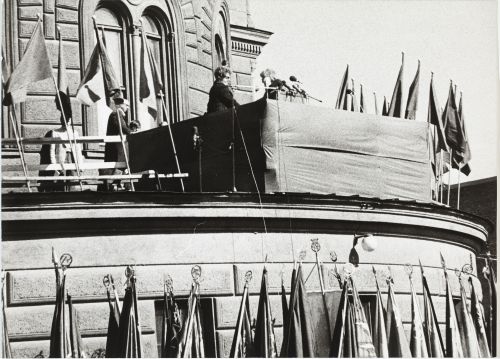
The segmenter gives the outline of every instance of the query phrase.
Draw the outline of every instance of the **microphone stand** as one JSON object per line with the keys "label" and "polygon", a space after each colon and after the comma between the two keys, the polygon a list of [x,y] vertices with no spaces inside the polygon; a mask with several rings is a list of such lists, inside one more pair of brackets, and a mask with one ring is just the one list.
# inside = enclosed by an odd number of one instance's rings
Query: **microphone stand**
{"label": "microphone stand", "polygon": [[[193,136],[193,142],[194,148],[198,153],[198,167],[199,187],[199,191],[202,192],[202,146],[203,140],[200,135],[198,131],[196,131]],[[195,127],[194,126],[193,131]]]}
{"label": "microphone stand", "polygon": [[235,166],[236,162],[235,157],[235,114],[235,107],[234,98],[233,96],[232,103],[231,113],[232,117],[232,140],[231,144],[232,154],[232,191],[235,192],[237,191],[236,186],[236,179]]}

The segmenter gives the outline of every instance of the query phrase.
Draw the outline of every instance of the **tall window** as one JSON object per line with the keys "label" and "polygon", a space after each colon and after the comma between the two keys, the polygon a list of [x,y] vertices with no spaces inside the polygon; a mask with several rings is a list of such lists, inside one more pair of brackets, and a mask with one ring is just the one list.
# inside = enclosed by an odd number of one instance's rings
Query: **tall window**
{"label": "tall window", "polygon": [[[180,120],[182,115],[181,106],[184,102],[180,97],[179,84],[178,61],[179,51],[176,47],[175,29],[172,14],[166,6],[160,3],[165,9],[156,6],[147,8],[138,19],[133,17],[134,12],[129,11],[127,2],[110,1],[86,0],[82,9],[83,17],[81,23],[83,27],[86,53],[82,68],[86,67],[92,49],[96,42],[96,37],[92,23],[91,16],[95,14],[99,32],[103,37],[108,54],[121,86],[122,93],[130,101],[130,108],[127,121],[136,120],[144,124],[143,130],[158,126],[162,121],[176,122]],[[154,88],[150,85],[151,96],[144,100],[140,91],[141,75],[145,69],[140,67],[145,63],[141,61],[142,45],[141,32],[145,33],[146,41],[155,61],[163,86],[162,91],[164,95],[165,110],[161,101],[159,92],[155,93]],[[100,100],[97,105],[86,110],[86,133],[90,135],[105,135],[109,115],[111,111],[104,100]],[[148,61],[149,75],[149,80],[153,79]],[[142,28],[134,25],[138,23],[142,20]]]}
{"label": "tall window", "polygon": [[223,5],[219,12],[214,17],[213,28],[212,32],[213,40],[212,46],[213,52],[213,65],[214,69],[222,64],[223,60],[230,64],[230,49],[227,45],[230,43],[228,27],[229,25],[226,6]]}
{"label": "tall window", "polygon": [[222,62],[227,60],[226,57],[225,51],[224,50],[224,46],[221,38],[219,34],[218,34],[216,35],[215,36],[215,47],[217,58],[217,66],[223,65],[222,64]]}

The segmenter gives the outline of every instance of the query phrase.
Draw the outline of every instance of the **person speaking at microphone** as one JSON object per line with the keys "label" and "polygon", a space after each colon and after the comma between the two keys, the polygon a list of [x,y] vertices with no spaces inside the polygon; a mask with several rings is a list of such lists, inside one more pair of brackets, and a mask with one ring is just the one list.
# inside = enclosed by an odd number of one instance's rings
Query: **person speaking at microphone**
{"label": "person speaking at microphone", "polygon": [[266,89],[266,94],[268,99],[274,99],[274,100],[278,99],[278,92],[283,89],[287,89],[287,95],[293,92],[293,89],[287,85],[286,81],[280,79],[276,77],[275,71],[271,69],[266,69],[260,73],[261,79]]}
{"label": "person speaking at microphone", "polygon": [[219,66],[214,72],[215,81],[209,93],[209,101],[207,107],[207,113],[212,113],[226,110],[230,108],[237,107],[239,106],[238,102],[234,99],[233,93],[229,85],[229,83],[231,76],[231,70],[226,66]]}

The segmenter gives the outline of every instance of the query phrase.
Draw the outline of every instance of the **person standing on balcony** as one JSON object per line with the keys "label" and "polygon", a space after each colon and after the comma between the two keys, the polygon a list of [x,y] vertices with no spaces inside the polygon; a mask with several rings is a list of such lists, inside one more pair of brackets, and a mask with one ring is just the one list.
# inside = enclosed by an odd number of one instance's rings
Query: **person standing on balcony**
{"label": "person standing on balcony", "polygon": [[238,102],[234,99],[234,96],[229,84],[231,77],[231,70],[226,66],[220,66],[214,71],[215,81],[209,93],[209,101],[207,107],[207,113],[212,113],[226,110],[230,108],[237,107],[239,106]]}
{"label": "person standing on balcony", "polygon": [[[76,146],[73,146],[68,142],[55,144],[43,145],[41,151],[40,164],[62,164],[64,169],[64,164],[75,163],[74,155],[76,155],[79,164],[83,164],[83,158],[81,144],[76,143]],[[77,130],[73,132],[71,103],[69,98],[64,92],[60,91],[59,93],[62,104],[62,110],[58,99],[56,99],[56,107],[61,113],[60,119],[61,127],[50,131],[46,133],[45,137],[50,138],[55,138],[65,140],[70,140],[75,144],[74,140],[80,136]],[[74,182],[67,181],[61,182],[51,182],[43,181],[39,187],[39,192],[60,191],[76,191],[80,187]],[[56,171],[40,171],[40,176],[77,176],[76,170],[58,170]],[[75,150],[74,154],[72,150],[72,146]]]}
{"label": "person standing on balcony", "polygon": [[[120,136],[120,125],[121,123],[122,134],[126,136],[138,130],[140,125],[137,121],[131,121],[129,125],[125,120],[129,109],[129,101],[121,97],[114,98],[115,110],[109,115],[107,127],[106,136]],[[105,146],[104,162],[125,162],[125,158],[124,149],[122,143],[111,143],[107,142]],[[99,175],[119,175],[125,172],[117,168],[112,169],[105,169],[99,170]],[[104,180],[103,186],[99,186],[99,190],[110,191],[115,189],[108,180]],[[117,189],[122,189],[120,180],[113,182]]]}

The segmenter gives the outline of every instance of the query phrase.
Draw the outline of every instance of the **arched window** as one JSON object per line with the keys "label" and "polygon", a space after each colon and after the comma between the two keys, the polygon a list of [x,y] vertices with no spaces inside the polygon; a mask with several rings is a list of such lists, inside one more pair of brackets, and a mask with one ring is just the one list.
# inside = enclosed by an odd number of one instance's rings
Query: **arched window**
{"label": "arched window", "polygon": [[166,112],[162,109],[162,104],[158,101],[158,109],[159,121],[167,121],[171,123],[176,122],[180,120],[179,95],[177,79],[178,75],[175,54],[175,44],[172,26],[170,22],[162,16],[160,12],[150,8],[145,11],[141,19],[144,32],[155,62],[157,64],[163,86],[163,89]]}
{"label": "arched window", "polygon": [[229,28],[228,13],[227,4],[225,2],[221,3],[214,17],[212,33],[213,39],[212,47],[213,51],[213,65],[214,69],[222,64],[224,60],[230,65],[230,49],[228,44],[230,44],[229,32]]}
{"label": "arched window", "polygon": [[225,55],[224,45],[221,38],[219,34],[216,34],[215,37],[215,48],[217,56],[217,66],[221,66],[223,61],[227,61],[226,54]]}

